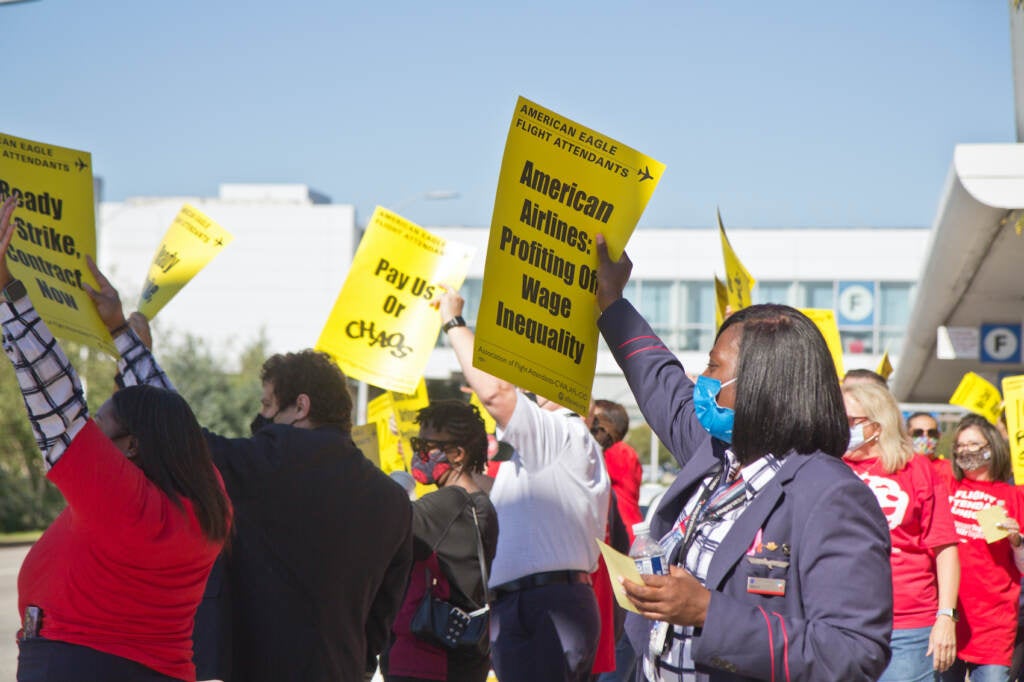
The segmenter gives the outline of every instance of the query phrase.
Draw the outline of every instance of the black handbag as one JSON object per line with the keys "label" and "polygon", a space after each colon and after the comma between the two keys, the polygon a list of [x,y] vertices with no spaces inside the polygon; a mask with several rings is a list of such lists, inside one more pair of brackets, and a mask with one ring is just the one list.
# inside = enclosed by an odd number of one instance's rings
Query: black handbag
{"label": "black handbag", "polygon": [[[434,596],[431,587],[433,581],[429,569],[426,571],[427,591],[412,618],[410,624],[410,630],[413,635],[429,643],[449,650],[484,656],[488,655],[490,650],[489,623],[489,604],[485,603],[483,607],[469,612]],[[487,582],[487,572],[484,558],[482,540],[475,507],[470,501],[477,538],[477,552],[485,593]]]}

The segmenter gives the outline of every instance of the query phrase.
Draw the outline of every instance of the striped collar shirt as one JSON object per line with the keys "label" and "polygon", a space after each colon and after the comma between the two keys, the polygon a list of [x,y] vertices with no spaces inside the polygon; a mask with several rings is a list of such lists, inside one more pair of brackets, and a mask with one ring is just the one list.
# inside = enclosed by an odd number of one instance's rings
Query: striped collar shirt
{"label": "striped collar shirt", "polygon": [[[782,465],[783,461],[770,453],[743,468],[731,450],[726,450],[724,466],[729,475],[722,476],[719,467],[708,473],[703,482],[684,505],[675,525],[660,541],[667,555],[693,575],[701,584],[705,584],[713,555],[738,519],[756,496],[774,477]],[[692,626],[675,626],[656,621],[652,626],[649,649],[643,662],[645,677],[656,682],[707,682],[710,675],[696,670],[692,655],[692,644],[696,635]],[[696,513],[697,528],[693,532],[692,541],[684,557],[678,557],[685,527]],[[725,510],[715,514],[716,508]],[[710,508],[712,513],[705,513]]]}

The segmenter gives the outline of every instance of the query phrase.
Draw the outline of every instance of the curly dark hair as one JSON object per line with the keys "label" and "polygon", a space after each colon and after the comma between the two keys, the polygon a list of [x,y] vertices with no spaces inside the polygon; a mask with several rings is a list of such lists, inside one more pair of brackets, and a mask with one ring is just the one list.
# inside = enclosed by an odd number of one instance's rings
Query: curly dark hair
{"label": "curly dark hair", "polygon": [[276,354],[267,359],[262,368],[260,378],[263,383],[271,383],[278,406],[283,407],[294,404],[300,394],[306,394],[310,400],[310,421],[317,425],[330,425],[339,427],[345,431],[351,431],[353,402],[349,392],[345,375],[330,356],[322,352],[309,349],[295,353]]}
{"label": "curly dark hair", "polygon": [[439,431],[446,430],[465,451],[467,456],[465,467],[468,471],[479,473],[483,472],[487,459],[487,435],[484,422],[476,406],[459,400],[448,400],[434,401],[419,411],[416,419],[417,423]]}

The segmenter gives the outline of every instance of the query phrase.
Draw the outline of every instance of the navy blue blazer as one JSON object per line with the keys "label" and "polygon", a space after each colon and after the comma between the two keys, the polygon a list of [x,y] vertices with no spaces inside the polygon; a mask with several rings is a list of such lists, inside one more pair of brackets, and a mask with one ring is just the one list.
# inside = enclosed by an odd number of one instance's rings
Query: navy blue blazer
{"label": "navy blue blazer", "polygon": [[[890,659],[889,639],[892,627],[892,591],[889,530],[874,495],[840,459],[818,452],[808,455],[789,454],[778,473],[741,514],[712,559],[705,585],[712,593],[706,621],[692,648],[694,662],[715,681],[758,680],[876,680]],[[653,537],[667,533],[705,475],[724,458],[725,443],[712,438],[696,419],[692,403],[693,384],[678,361],[629,302],[623,299],[606,308],[598,324],[650,426],[683,468],[663,498],[650,524]],[[625,626],[639,657],[646,653],[651,621],[630,613]],[[785,595],[771,596],[747,592],[747,577],[784,578]],[[746,560],[754,555],[784,563],[771,567]],[[754,541],[761,530],[760,550]]]}

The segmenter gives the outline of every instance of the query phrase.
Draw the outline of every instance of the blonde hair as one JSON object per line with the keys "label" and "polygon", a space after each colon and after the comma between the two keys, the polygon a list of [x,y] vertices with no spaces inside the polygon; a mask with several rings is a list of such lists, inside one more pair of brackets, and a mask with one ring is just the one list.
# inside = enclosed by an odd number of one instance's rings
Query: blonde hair
{"label": "blonde hair", "polygon": [[888,474],[896,473],[905,467],[914,456],[912,442],[907,432],[897,403],[888,388],[872,383],[856,383],[843,386],[842,391],[860,405],[869,419],[879,425],[878,445],[882,452],[881,460],[883,468]]}

